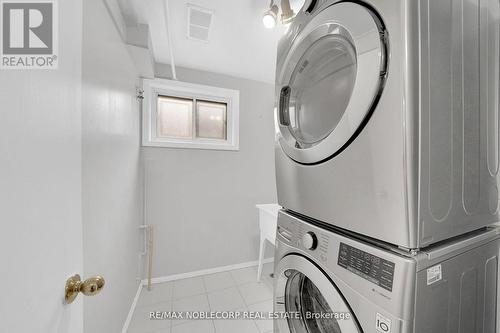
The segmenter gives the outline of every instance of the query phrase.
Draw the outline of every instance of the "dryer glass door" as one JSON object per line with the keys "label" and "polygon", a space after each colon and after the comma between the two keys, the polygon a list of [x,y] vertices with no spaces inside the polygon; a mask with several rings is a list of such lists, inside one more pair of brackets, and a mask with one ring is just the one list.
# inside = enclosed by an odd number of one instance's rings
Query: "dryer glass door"
{"label": "dryer glass door", "polygon": [[289,314],[289,318],[277,321],[278,333],[357,333],[361,332],[353,313],[337,288],[316,266],[303,257],[291,255],[284,258],[280,263],[277,273],[276,300],[275,307],[276,311]]}
{"label": "dryer glass door", "polygon": [[314,164],[327,159],[341,151],[354,139],[368,119],[382,90],[386,71],[385,42],[383,26],[374,14],[367,8],[359,4],[345,2],[328,7],[312,18],[291,43],[290,49],[278,69],[277,84],[279,91],[279,122],[281,135],[279,141],[286,154],[299,163]]}
{"label": "dryer glass door", "polygon": [[357,63],[354,47],[347,39],[337,35],[327,35],[314,43],[301,58],[291,77],[289,84],[285,89],[289,95],[288,110],[281,113],[285,115],[288,111],[289,127],[299,146],[303,148],[317,144],[328,136],[338,124],[348,105],[355,84]]}

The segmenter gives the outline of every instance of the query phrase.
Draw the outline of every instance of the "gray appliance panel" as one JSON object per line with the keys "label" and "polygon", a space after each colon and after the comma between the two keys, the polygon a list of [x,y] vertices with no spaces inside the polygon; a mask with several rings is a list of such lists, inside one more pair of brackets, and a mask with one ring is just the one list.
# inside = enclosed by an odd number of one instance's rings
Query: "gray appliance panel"
{"label": "gray appliance panel", "polygon": [[498,168],[499,136],[498,132],[499,90],[499,26],[500,3],[496,1],[484,1],[426,0],[420,2],[421,32],[421,113],[420,210],[419,247],[498,221]]}
{"label": "gray appliance panel", "polygon": [[[413,304],[411,300],[411,290],[405,290],[406,286],[415,284],[416,264],[414,259],[403,256],[355,239],[323,229],[306,222],[301,219],[284,212],[280,212],[278,217],[277,246],[275,258],[281,258],[288,253],[298,253],[304,255],[325,271],[340,290],[353,309],[364,330],[374,323],[376,311],[390,317],[396,322],[400,322],[402,327],[413,317]],[[391,291],[366,279],[365,277],[346,269],[337,263],[340,253],[341,243],[373,256],[394,264]],[[313,232],[319,241],[316,250],[307,250],[302,246],[302,236],[308,232]],[[280,260],[275,260],[276,266]]]}
{"label": "gray appliance panel", "polygon": [[[496,333],[498,268],[499,242],[498,239],[447,260],[425,270],[418,272],[416,286],[415,328],[414,332],[423,333]],[[440,264],[441,278],[427,272]]]}
{"label": "gray appliance panel", "polygon": [[[412,74],[407,68],[415,71],[415,66],[410,66],[416,51],[418,55],[418,44],[408,48],[406,42],[412,32],[414,41],[418,33],[406,26],[407,22],[400,17],[411,4],[412,14],[418,11],[417,3],[413,1],[396,1],[380,1],[375,5],[381,15],[388,31],[390,57],[388,74],[384,89],[374,113],[359,136],[339,155],[323,163],[312,165],[304,165],[295,162],[287,156],[277,142],[276,149],[276,170],[278,201],[281,206],[306,216],[346,229],[394,244],[406,247],[417,247],[418,227],[415,215],[408,212],[417,212],[416,208],[411,209],[411,203],[417,202],[417,192],[416,181],[410,182],[407,178],[407,173],[415,164],[405,158],[406,150],[406,132],[403,124],[412,129],[413,123],[412,119],[407,119],[407,115],[418,114],[415,103],[411,103],[413,95],[407,95],[412,82],[418,82],[418,79],[411,80]],[[291,43],[309,19],[306,14],[298,15],[297,21],[293,23],[288,34],[280,42],[278,50],[278,73]],[[331,1],[322,3],[319,7],[334,3]],[[409,92],[414,93],[412,88]]]}
{"label": "gray appliance panel", "polygon": [[[315,226],[283,211],[278,215],[278,227],[274,267],[278,267],[282,258],[290,254],[300,255],[311,261],[325,272],[345,298],[365,332],[375,332],[374,326],[377,313],[391,320],[391,332],[420,333],[496,333],[498,281],[498,258],[500,249],[499,228],[493,228],[471,234],[470,237],[459,237],[411,257],[406,257],[360,240]],[[394,263],[394,286],[391,292],[384,289],[338,265],[338,259],[341,242],[371,255]],[[303,247],[301,239],[306,232],[314,232],[318,238],[318,247],[314,250],[308,250]],[[427,269],[433,270],[439,264],[441,276],[429,275]],[[274,333],[285,333],[280,331]]]}
{"label": "gray appliance panel", "polygon": [[[387,81],[378,105],[365,128],[346,150],[332,159],[316,165],[301,165],[291,160],[277,143],[276,158],[278,201],[283,207],[326,223],[406,248],[420,248],[482,227],[498,221],[498,181],[500,137],[498,131],[500,118],[499,111],[500,5],[498,1],[480,1],[429,0],[409,1],[389,0],[377,1],[369,0],[369,4],[380,14],[388,30],[389,48],[389,63]],[[278,67],[294,37],[309,20],[309,16],[302,13],[280,44],[278,52]],[[336,1],[320,1],[319,8],[331,5]]]}

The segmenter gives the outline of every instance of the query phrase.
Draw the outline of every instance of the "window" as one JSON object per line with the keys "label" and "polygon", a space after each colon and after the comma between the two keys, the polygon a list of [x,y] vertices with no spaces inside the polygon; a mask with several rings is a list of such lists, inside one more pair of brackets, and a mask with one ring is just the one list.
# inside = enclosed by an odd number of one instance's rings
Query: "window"
{"label": "window", "polygon": [[233,150],[238,150],[239,114],[239,91],[168,80],[155,79],[153,80],[144,80],[143,131],[143,145],[158,147]]}
{"label": "window", "polygon": [[157,99],[157,112],[156,116],[157,128],[157,136],[160,138],[192,138],[192,123],[193,101],[188,99],[184,99],[172,97],[158,96]]}

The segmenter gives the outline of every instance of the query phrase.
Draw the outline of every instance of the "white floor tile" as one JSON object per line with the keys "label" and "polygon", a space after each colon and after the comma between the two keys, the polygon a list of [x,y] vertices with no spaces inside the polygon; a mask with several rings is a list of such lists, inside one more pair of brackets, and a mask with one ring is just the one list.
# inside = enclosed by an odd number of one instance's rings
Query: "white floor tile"
{"label": "white floor tile", "polygon": [[215,323],[216,333],[260,333],[256,325],[253,320],[215,320],[214,323]]}
{"label": "white floor tile", "polygon": [[244,300],[247,305],[250,305],[262,302],[268,300],[272,300],[273,296],[272,288],[265,283],[253,282],[242,285],[239,285],[238,287]]}
{"label": "white floor tile", "polygon": [[261,333],[272,332],[273,332],[273,320],[271,319],[267,319],[265,320],[256,320],[255,322],[258,328]]}
{"label": "white floor tile", "polygon": [[232,277],[230,272],[222,272],[220,273],[206,275],[203,277],[205,284],[205,285],[207,292],[210,292],[225,289],[231,287],[235,285],[235,281]]}
{"label": "white floor tile", "polygon": [[167,302],[172,300],[173,282],[165,282],[167,283],[152,284],[152,290],[150,291],[147,290],[147,287],[143,287],[140,297],[137,304],[137,307],[141,307],[154,304]]}
{"label": "white floor tile", "polygon": [[274,263],[271,262],[271,263],[264,264],[263,267],[262,274],[262,278],[267,278],[272,280],[272,276],[271,276],[274,272]]}
{"label": "white floor tile", "polygon": [[215,330],[213,321],[209,320],[195,320],[172,327],[171,333],[215,333]]}
{"label": "white floor tile", "polygon": [[[171,333],[171,329],[172,329],[170,326],[169,328],[158,330],[160,331],[148,332],[149,333]],[[127,333],[129,333],[128,331]]]}
{"label": "white floor tile", "polygon": [[263,266],[263,269],[261,277],[261,282],[265,283],[272,288],[273,288],[274,282],[274,278],[272,274],[273,274],[274,268],[274,264],[272,263],[268,263]]}
{"label": "white floor tile", "polygon": [[272,311],[272,280],[269,276],[273,269],[273,264],[265,264],[263,270],[262,283],[256,282],[257,267],[251,267],[237,270],[153,285],[152,291],[143,290],[129,328],[128,333],[181,333],[185,332],[194,333],[272,333],[272,320],[217,320],[213,321],[207,320],[150,320],[150,312],[187,311],[247,311],[259,311],[265,313]]}
{"label": "white floor tile", "polygon": [[232,311],[239,308],[245,307],[244,301],[240,293],[236,287],[231,287],[231,288],[213,292],[208,293],[208,298],[211,311]]}
{"label": "white floor tile", "polygon": [[[249,306],[249,311],[256,312],[261,312],[263,315],[267,317],[269,313],[273,311],[273,301],[272,299],[263,302],[254,304]],[[261,333],[263,333],[274,330],[273,329],[273,320],[271,319],[258,319],[260,320],[255,320],[255,322]]]}
{"label": "white floor tile", "polygon": [[237,285],[238,284],[243,284],[251,282],[255,282],[257,279],[257,268],[254,266],[250,267],[231,271],[231,275],[232,275]]}
{"label": "white floor tile", "polygon": [[145,306],[141,308],[137,308],[133,316],[127,333],[146,333],[155,332],[159,330],[163,330],[171,328],[171,320],[151,319],[150,316],[150,312],[167,312],[171,311],[172,303],[167,302],[165,303],[160,303],[152,305]]}
{"label": "white floor tile", "polygon": [[[187,312],[208,312],[210,309],[206,293],[201,295],[197,295],[179,299],[173,301],[172,307],[172,311]],[[172,323],[173,326],[179,325],[187,322],[190,320],[173,320]]]}
{"label": "white floor tile", "polygon": [[199,295],[191,296],[179,299],[173,301],[172,310],[175,311],[208,311],[209,307],[208,300],[206,294],[201,294]]}
{"label": "white floor tile", "polygon": [[191,278],[174,281],[173,288],[173,300],[186,297],[191,296],[202,294],[206,292],[204,284],[202,277],[194,277],[196,278]]}
{"label": "white floor tile", "polygon": [[270,299],[263,302],[256,303],[248,306],[249,310],[251,311],[262,312],[267,314],[268,313],[273,311],[273,301],[274,300]]}

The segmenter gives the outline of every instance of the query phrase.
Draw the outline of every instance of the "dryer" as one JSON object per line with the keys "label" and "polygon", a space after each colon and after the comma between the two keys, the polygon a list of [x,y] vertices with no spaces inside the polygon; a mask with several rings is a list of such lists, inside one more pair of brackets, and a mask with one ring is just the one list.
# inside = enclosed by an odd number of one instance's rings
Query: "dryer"
{"label": "dryer", "polygon": [[495,227],[473,232],[465,236],[460,236],[443,244],[434,245],[423,251],[410,255],[396,247],[392,249],[367,242],[336,232],[315,226],[290,214],[281,212],[278,219],[277,245],[275,257],[274,333],[360,333],[364,332],[399,333],[496,333],[499,241],[499,229]]}
{"label": "dryer", "polygon": [[412,0],[372,0],[360,1],[308,0],[279,44],[276,76],[278,133],[276,148],[276,173],[279,204],[287,209],[329,224],[409,249],[418,249],[451,237],[475,230],[498,221],[499,109],[500,8],[498,1]]}

